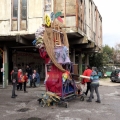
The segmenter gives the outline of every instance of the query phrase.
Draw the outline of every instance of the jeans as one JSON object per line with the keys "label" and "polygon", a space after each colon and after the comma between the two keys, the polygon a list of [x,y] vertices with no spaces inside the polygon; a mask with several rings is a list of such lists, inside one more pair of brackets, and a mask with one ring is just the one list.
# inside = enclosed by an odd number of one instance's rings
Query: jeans
{"label": "jeans", "polygon": [[13,83],[12,95],[12,97],[15,97],[15,93],[16,83]]}
{"label": "jeans", "polygon": [[91,92],[91,82],[87,82],[87,89],[85,93],[87,96],[89,89]]}
{"label": "jeans", "polygon": [[24,82],[24,93],[26,90],[26,82]]}
{"label": "jeans", "polygon": [[31,88],[33,83],[34,85],[34,87],[36,87],[36,83],[35,85],[36,81],[35,79],[31,79],[30,82],[30,86]]}
{"label": "jeans", "polygon": [[22,83],[18,83],[17,88],[17,90],[22,90]]}
{"label": "jeans", "polygon": [[97,101],[100,101],[100,97],[98,89],[99,85],[99,83],[91,83],[91,91],[89,100],[92,101],[92,97],[94,92],[94,90],[97,96]]}

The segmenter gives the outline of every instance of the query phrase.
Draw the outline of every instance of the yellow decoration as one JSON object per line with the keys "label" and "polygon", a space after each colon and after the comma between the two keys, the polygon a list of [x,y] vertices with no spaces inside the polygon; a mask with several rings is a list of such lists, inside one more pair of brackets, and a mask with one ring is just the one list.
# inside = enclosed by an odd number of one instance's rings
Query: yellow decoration
{"label": "yellow decoration", "polygon": [[47,15],[45,17],[45,24],[49,27],[51,23],[50,17]]}

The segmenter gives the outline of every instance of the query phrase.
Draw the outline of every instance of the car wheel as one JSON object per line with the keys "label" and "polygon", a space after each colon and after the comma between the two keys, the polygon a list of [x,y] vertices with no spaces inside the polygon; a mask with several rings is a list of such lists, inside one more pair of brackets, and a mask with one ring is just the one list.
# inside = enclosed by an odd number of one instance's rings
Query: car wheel
{"label": "car wheel", "polygon": [[114,82],[114,80],[111,81]]}

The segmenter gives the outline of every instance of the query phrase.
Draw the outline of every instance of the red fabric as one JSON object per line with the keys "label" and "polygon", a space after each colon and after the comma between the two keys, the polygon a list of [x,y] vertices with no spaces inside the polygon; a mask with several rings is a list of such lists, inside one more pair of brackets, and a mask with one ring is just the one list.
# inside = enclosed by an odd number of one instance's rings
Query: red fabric
{"label": "red fabric", "polygon": [[21,79],[22,72],[19,71],[18,74],[18,83],[21,83],[22,82]]}
{"label": "red fabric", "polygon": [[[91,76],[92,72],[92,70],[90,69],[86,69],[83,74],[85,76]],[[82,80],[82,84],[84,84],[88,82],[90,82],[90,80],[85,78]]]}
{"label": "red fabric", "polygon": [[47,73],[49,76],[46,82],[46,89],[51,92],[53,92],[60,96],[62,95],[62,74],[64,74],[53,65],[50,72]]}
{"label": "red fabric", "polygon": [[47,63],[51,60],[50,59],[45,49],[46,48],[41,47],[43,48],[39,49],[39,53],[41,57],[45,60],[45,63]]}
{"label": "red fabric", "polygon": [[24,75],[24,78],[25,82],[28,82],[28,76]]}

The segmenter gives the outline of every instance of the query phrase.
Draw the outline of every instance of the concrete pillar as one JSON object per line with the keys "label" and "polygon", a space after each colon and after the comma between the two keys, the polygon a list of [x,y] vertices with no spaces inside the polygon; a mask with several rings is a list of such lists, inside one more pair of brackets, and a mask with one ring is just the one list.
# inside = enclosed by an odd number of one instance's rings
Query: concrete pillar
{"label": "concrete pillar", "polygon": [[3,51],[4,51],[3,56],[3,87],[4,89],[7,85],[8,87],[8,51],[6,46],[4,46]]}
{"label": "concrete pillar", "polygon": [[79,57],[79,65],[78,63],[79,69],[79,75],[83,74],[82,73],[82,54],[80,52]]}
{"label": "concrete pillar", "polygon": [[75,49],[73,49],[72,54],[72,59],[74,65],[75,63]]}
{"label": "concrete pillar", "polygon": [[82,54],[80,52],[79,57],[79,75],[82,74]]}
{"label": "concrete pillar", "polygon": [[85,54],[85,65],[89,65],[89,54]]}

